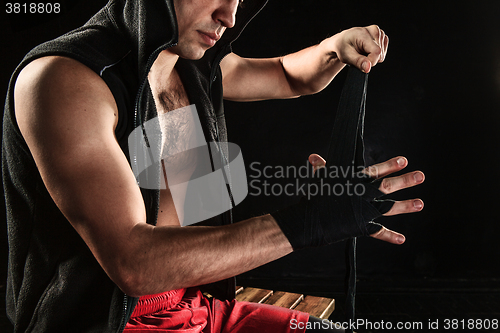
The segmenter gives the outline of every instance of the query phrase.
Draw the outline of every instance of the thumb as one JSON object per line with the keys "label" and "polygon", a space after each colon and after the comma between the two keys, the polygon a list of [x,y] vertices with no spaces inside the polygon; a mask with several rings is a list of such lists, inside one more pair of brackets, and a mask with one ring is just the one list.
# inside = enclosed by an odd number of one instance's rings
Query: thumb
{"label": "thumb", "polygon": [[372,64],[368,58],[368,57],[357,54],[352,64],[353,65],[363,72],[365,73],[369,73],[371,69],[372,65]]}
{"label": "thumb", "polygon": [[344,59],[339,59],[343,62],[350,65],[354,66],[360,70],[365,73],[369,73],[371,69],[372,65],[372,64],[368,57],[361,54],[354,47],[349,49],[345,51]]}

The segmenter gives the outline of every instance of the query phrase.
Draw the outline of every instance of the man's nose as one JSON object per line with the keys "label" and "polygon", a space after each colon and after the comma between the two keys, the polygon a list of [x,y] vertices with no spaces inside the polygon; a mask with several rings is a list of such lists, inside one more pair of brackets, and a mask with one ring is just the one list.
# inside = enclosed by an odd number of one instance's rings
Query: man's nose
{"label": "man's nose", "polygon": [[216,10],[214,11],[213,16],[214,21],[222,23],[220,24],[227,28],[231,28],[235,25],[236,19],[236,13],[238,8],[239,0],[221,0],[220,4]]}

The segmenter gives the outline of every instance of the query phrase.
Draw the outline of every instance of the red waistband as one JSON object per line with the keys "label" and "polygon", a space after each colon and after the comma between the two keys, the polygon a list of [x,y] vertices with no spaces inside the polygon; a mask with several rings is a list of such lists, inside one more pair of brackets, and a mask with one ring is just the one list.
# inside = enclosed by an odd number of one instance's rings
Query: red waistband
{"label": "red waistband", "polygon": [[156,313],[157,312],[170,309],[176,306],[182,299],[187,289],[183,288],[152,295],[141,296],[131,316],[132,318]]}

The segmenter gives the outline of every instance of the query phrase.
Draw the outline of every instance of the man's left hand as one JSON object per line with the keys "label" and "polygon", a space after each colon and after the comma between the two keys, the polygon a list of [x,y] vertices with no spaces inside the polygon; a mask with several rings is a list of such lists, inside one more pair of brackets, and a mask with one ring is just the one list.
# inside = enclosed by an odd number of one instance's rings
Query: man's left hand
{"label": "man's left hand", "polygon": [[370,72],[371,68],[377,64],[384,61],[387,53],[389,38],[377,25],[372,25],[365,27],[357,27],[346,30],[323,41],[328,49],[343,63],[355,66],[366,73]]}

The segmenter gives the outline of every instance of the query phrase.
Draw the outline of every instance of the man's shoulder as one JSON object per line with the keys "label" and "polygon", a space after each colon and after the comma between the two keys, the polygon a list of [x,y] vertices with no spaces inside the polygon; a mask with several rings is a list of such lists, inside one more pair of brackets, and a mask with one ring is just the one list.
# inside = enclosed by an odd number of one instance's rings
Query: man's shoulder
{"label": "man's shoulder", "polygon": [[23,68],[18,77],[16,82],[16,86],[26,84],[35,87],[42,83],[47,83],[45,80],[53,81],[54,84],[63,81],[67,83],[77,83],[88,80],[98,81],[99,76],[91,69],[82,63],[72,58],[61,56],[45,56],[34,60],[29,63]]}
{"label": "man's shoulder", "polygon": [[100,76],[87,66],[76,60],[68,57],[58,56],[48,56],[35,59],[24,67],[17,78],[15,86],[16,96],[26,94],[31,95],[22,97],[30,97],[34,93],[42,91],[45,93],[39,97],[43,98],[50,97],[56,97],[60,100],[63,100],[67,94],[74,94],[75,99],[76,98],[86,94],[96,95],[106,95],[109,91],[106,84]]}
{"label": "man's shoulder", "polygon": [[105,82],[92,70],[78,61],[70,58],[58,56],[48,56],[34,60],[24,67],[16,81],[14,94],[16,119],[22,130],[24,121],[34,125],[46,122],[40,120],[49,118],[56,122],[74,123],[75,121],[86,122],[92,119],[107,118],[116,116],[116,106],[113,96]]}

